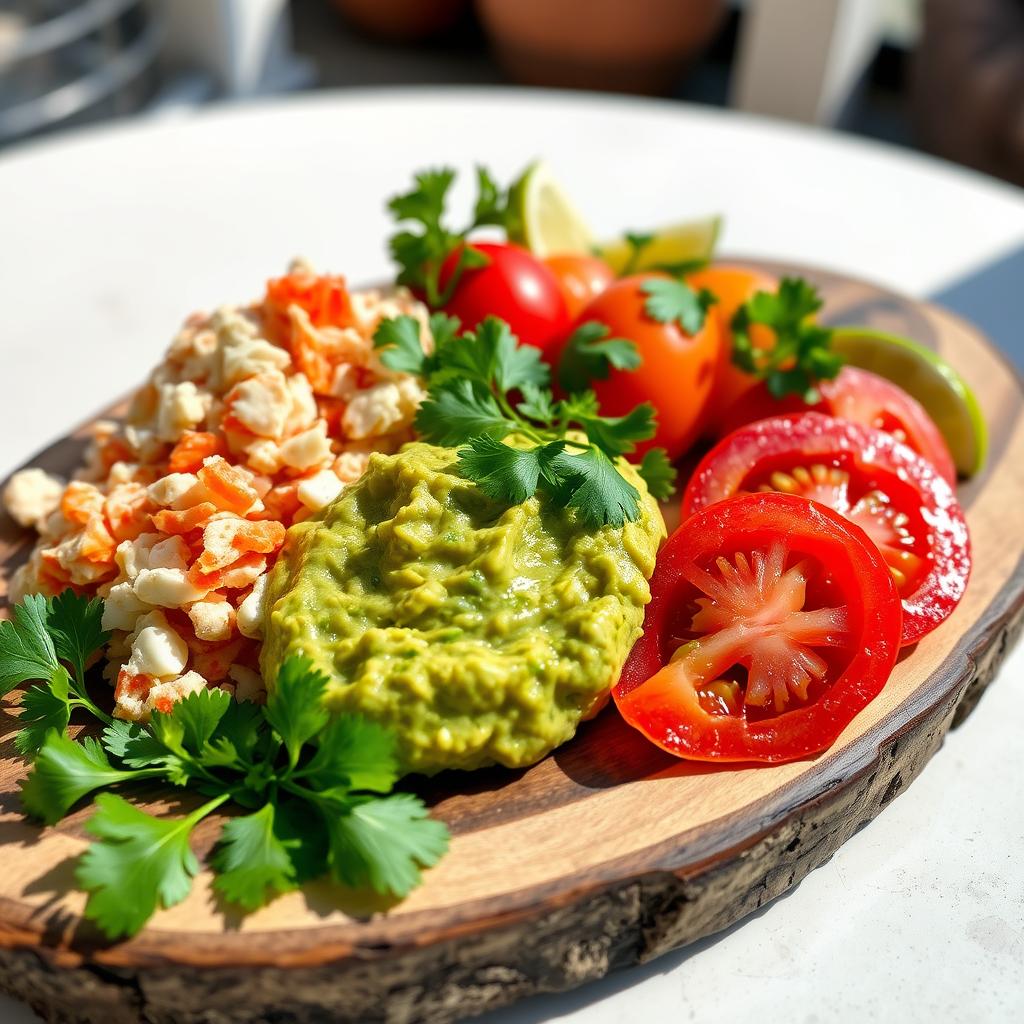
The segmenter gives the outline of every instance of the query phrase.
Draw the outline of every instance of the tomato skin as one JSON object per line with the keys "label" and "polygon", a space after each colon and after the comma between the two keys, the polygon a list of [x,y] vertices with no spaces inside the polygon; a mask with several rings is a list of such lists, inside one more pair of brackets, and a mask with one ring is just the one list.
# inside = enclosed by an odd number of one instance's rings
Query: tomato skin
{"label": "tomato skin", "polygon": [[[864,532],[823,505],[793,495],[766,493],[734,497],[685,521],[662,547],[651,583],[652,597],[645,616],[644,634],[634,648],[612,695],[624,719],[663,749],[680,757],[705,761],[781,763],[817,754],[829,747],[848,724],[883,689],[898,656],[901,619],[898,595],[885,563]],[[669,660],[674,629],[671,620],[687,594],[686,569],[737,543],[760,544],[784,536],[797,552],[825,566],[844,600],[850,629],[844,670],[817,700],[773,717],[751,719],[744,714],[711,714],[701,706],[694,687]]]}
{"label": "tomato skin", "polygon": [[[463,271],[451,297],[444,307],[445,312],[459,318],[465,331],[473,330],[487,315],[494,315],[506,321],[519,340],[546,351],[565,334],[570,320],[559,282],[552,270],[522,247],[509,243],[472,242],[472,248],[487,256],[490,262],[486,266]],[[456,249],[444,260],[439,277],[440,288],[444,291],[458,260],[460,250]]]}
{"label": "tomato skin", "polygon": [[672,460],[676,459],[692,444],[702,429],[721,347],[721,338],[718,320],[709,314],[700,330],[691,337],[675,323],[661,323],[646,314],[645,305],[649,297],[640,289],[644,283],[662,274],[639,274],[618,280],[594,299],[579,316],[577,324],[595,320],[606,325],[613,336],[634,340],[642,360],[641,367],[632,371],[613,370],[606,380],[592,382],[603,414],[610,416],[626,415],[642,402],[652,402],[658,413],[658,428],[654,438],[638,446],[638,453],[656,446],[664,447]]}
{"label": "tomato skin", "polygon": [[727,433],[753,421],[786,413],[813,411],[892,433],[932,464],[936,470],[951,486],[955,486],[957,478],[954,462],[942,434],[920,403],[894,383],[869,371],[845,365],[835,379],[818,383],[821,400],[811,405],[795,394],[776,400],[762,383],[750,390],[721,417],[721,430]]}
{"label": "tomato skin", "polygon": [[570,319],[575,319],[588,303],[607,288],[615,279],[615,274],[611,267],[599,257],[579,254],[568,254],[548,257],[543,261],[558,279]]}
{"label": "tomato skin", "polygon": [[[779,285],[778,279],[759,270],[731,264],[716,264],[689,275],[686,280],[695,289],[705,288],[714,294],[718,300],[709,312],[719,318],[722,337],[721,353],[709,408],[709,425],[713,430],[721,414],[735,405],[741,397],[759,384],[757,379],[732,363],[732,339],[731,322],[738,309],[758,291],[775,292]],[[757,348],[770,348],[774,341],[774,332],[764,325],[753,324],[750,332],[752,344]]]}
{"label": "tomato skin", "polygon": [[738,494],[747,479],[757,476],[759,468],[785,464],[830,463],[834,458],[873,481],[892,498],[894,508],[911,516],[921,527],[928,544],[926,572],[917,587],[903,596],[903,647],[918,641],[948,617],[963,596],[972,569],[969,534],[964,514],[949,483],[924,458],[886,432],[813,412],[763,418],[730,434],[709,451],[695,469],[683,496],[681,513],[684,518]]}

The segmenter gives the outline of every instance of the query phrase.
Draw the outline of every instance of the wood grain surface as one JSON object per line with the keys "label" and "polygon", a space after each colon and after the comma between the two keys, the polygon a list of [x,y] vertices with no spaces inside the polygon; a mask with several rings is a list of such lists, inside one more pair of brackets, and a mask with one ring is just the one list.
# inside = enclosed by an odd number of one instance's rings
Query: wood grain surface
{"label": "wood grain surface", "polygon": [[[25,769],[10,745],[13,694],[0,709],[0,840],[5,858],[0,883],[0,985],[54,1021],[222,1023],[232,1022],[383,1021],[406,1024],[456,1020],[534,993],[568,988],[662,953],[727,926],[797,883],[909,784],[990,682],[1024,618],[1024,538],[1016,527],[1024,500],[1024,406],[1020,382],[980,333],[947,312],[847,278],[800,269],[824,289],[828,321],[870,325],[908,335],[937,350],[961,371],[980,398],[992,435],[986,471],[961,489],[972,533],[975,569],[964,600],[948,622],[901,658],[889,684],[823,757],[772,768],[682,763],[655,749],[609,710],[583,727],[575,739],[531,769],[452,773],[415,785],[454,834],[451,852],[408,899],[392,907],[325,883],[282,897],[243,919],[217,904],[204,872],[187,901],[156,916],[146,930],[128,943],[107,944],[79,918],[84,901],[71,882],[87,807],[45,831],[21,818],[16,786]],[[0,586],[24,557],[31,538],[3,519],[0,524]],[[82,454],[80,431],[30,461],[59,472],[72,470]],[[197,834],[201,853],[212,843],[217,823],[208,821]]]}

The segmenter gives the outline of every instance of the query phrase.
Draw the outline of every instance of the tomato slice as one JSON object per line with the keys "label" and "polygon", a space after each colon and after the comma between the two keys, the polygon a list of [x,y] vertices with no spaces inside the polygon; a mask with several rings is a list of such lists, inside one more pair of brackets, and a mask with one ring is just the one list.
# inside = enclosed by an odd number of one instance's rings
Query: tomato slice
{"label": "tomato slice", "polygon": [[809,498],[829,506],[863,529],[878,547],[889,566],[903,602],[903,646],[916,642],[946,619],[964,594],[971,567],[969,536],[964,515],[949,484],[928,461],[884,431],[815,413],[771,417],[741,428],[719,442],[696,467],[683,498],[682,511],[684,517],[739,493],[781,491]]}
{"label": "tomato slice", "polygon": [[798,396],[775,399],[762,384],[746,392],[721,418],[722,433],[732,431],[752,421],[781,414],[811,410],[888,432],[928,460],[945,480],[955,487],[957,476],[955,466],[947,444],[937,426],[920,403],[896,384],[872,372],[851,366],[844,366],[835,379],[819,382],[820,401],[811,406]]}
{"label": "tomato slice", "polygon": [[898,655],[902,616],[898,594],[885,562],[863,532],[833,511],[806,498],[780,493],[758,493],[734,497],[687,519],[660,550],[642,637],[634,648],[612,696],[625,719],[660,747],[679,756],[700,760],[784,762],[827,750],[846,726],[883,688]]}

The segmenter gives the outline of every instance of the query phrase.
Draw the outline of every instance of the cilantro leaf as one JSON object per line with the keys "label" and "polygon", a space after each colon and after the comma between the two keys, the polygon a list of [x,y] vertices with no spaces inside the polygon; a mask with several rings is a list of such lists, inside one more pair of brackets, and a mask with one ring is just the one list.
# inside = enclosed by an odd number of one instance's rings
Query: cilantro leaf
{"label": "cilantro leaf", "polygon": [[182,901],[188,894],[200,865],[188,842],[196,822],[213,808],[209,804],[185,818],[154,817],[142,811],[115,794],[103,793],[96,797],[97,812],[85,823],[85,830],[100,840],[90,845],[80,859],[76,872],[78,884],[89,893],[85,914],[111,939],[128,936],[137,933],[159,906],[170,907]]}
{"label": "cilantro leaf", "polygon": [[535,385],[527,384],[520,389],[523,397],[516,407],[517,412],[528,419],[534,420],[549,426],[557,414],[554,406],[551,390],[539,388]]}
{"label": "cilantro leaf", "polygon": [[324,876],[330,872],[329,856],[330,846],[326,819],[306,801],[279,796],[275,804],[274,832],[287,847],[294,871],[296,884]]}
{"label": "cilantro leaf", "polygon": [[401,793],[382,798],[349,801],[339,808],[339,813],[328,822],[333,873],[341,883],[355,887],[369,886],[378,893],[404,896],[421,881],[420,868],[435,864],[447,850],[449,838],[444,824],[429,818],[427,810],[421,801],[410,794]]}
{"label": "cilantro leaf", "polygon": [[115,719],[102,733],[101,741],[108,753],[132,768],[145,768],[159,765],[167,767],[174,763],[176,770],[181,760],[169,751],[150,730],[136,723]]}
{"label": "cilantro leaf", "polygon": [[40,819],[47,824],[52,824],[64,817],[77,801],[92,791],[141,776],[136,772],[118,770],[112,766],[98,741],[90,737],[79,743],[51,730],[40,748],[29,775],[21,784],[22,805],[29,815]]}
{"label": "cilantro leaf", "polygon": [[494,438],[504,438],[517,427],[499,407],[494,396],[473,386],[469,380],[461,379],[449,382],[432,390],[429,397],[420,405],[415,417],[416,430],[429,442],[445,446],[456,446],[475,436],[484,435]]}
{"label": "cilantro leaf", "polygon": [[23,723],[23,728],[16,734],[14,742],[16,750],[23,755],[35,753],[42,747],[47,735],[52,730],[59,734],[65,733],[71,717],[70,694],[70,680],[66,669],[60,668],[55,672],[49,687],[34,686],[25,692],[20,706],[19,721]]}
{"label": "cilantro leaf", "polygon": [[48,604],[44,596],[30,595],[12,609],[13,619],[0,621],[0,697],[21,683],[34,680],[50,680],[59,666],[55,649],[47,628]]}
{"label": "cilantro leaf", "polygon": [[672,465],[665,450],[661,447],[648,449],[640,463],[636,468],[641,477],[645,480],[649,492],[655,499],[662,500],[669,498],[675,493],[676,470]]}
{"label": "cilantro leaf", "polygon": [[[196,755],[202,752],[232,702],[232,697],[224,690],[214,687],[191,693],[174,704],[169,714],[177,723],[181,731],[181,744],[188,751]],[[153,719],[168,717],[154,711]]]}
{"label": "cilantro leaf", "polygon": [[357,716],[334,716],[320,735],[316,752],[304,769],[303,774],[319,791],[339,787],[359,791],[388,792],[398,780],[399,774],[395,737],[390,731],[376,723]]}
{"label": "cilantro leaf", "polygon": [[296,888],[296,873],[289,852],[287,841],[282,839],[275,826],[275,804],[269,802],[252,814],[230,819],[224,826],[211,863],[218,873],[213,888],[231,902],[236,903],[248,910],[254,910],[266,903],[269,897]]}
{"label": "cilantro leaf", "polygon": [[263,713],[267,721],[280,737],[289,755],[290,763],[293,767],[298,763],[303,746],[327,725],[330,716],[323,705],[322,699],[329,680],[315,668],[310,658],[293,656],[286,659],[279,670],[276,686],[271,689]]}
{"label": "cilantro leaf", "polygon": [[707,311],[718,299],[706,289],[696,291],[683,281],[666,278],[650,278],[642,283],[640,288],[648,297],[644,306],[645,311],[652,319],[665,324],[676,323],[687,335],[695,335],[702,329]]}
{"label": "cilantro leaf", "polygon": [[480,323],[475,331],[452,343],[445,351],[448,372],[487,388],[496,385],[498,391],[503,393],[530,385],[540,387],[546,386],[550,379],[550,371],[542,361],[539,348],[528,345],[520,345],[506,322],[489,315]]}
{"label": "cilantro leaf", "polygon": [[610,329],[604,324],[597,321],[586,321],[578,326],[569,337],[559,359],[558,370],[559,383],[568,393],[586,389],[592,380],[607,380],[613,369],[634,371],[641,365],[642,360],[634,342],[625,338],[610,337]]}
{"label": "cilantro leaf", "polygon": [[474,226],[492,225],[502,227],[508,227],[512,214],[509,203],[509,190],[502,189],[484,166],[478,166],[476,170],[477,178],[477,198],[475,203],[473,220]]}
{"label": "cilantro leaf", "polygon": [[397,317],[385,319],[379,323],[373,335],[374,349],[382,350],[380,359],[385,366],[397,372],[403,372],[421,376],[426,375],[427,357],[421,342],[419,321],[409,315],[401,315]]}
{"label": "cilantro leaf", "polygon": [[638,513],[639,492],[617,470],[613,463],[604,452],[596,448],[590,448],[578,454],[561,453],[552,460],[552,468],[559,477],[558,492],[567,507],[576,509],[581,523],[590,527],[612,526],[620,527],[627,521],[635,520]]}
{"label": "cilantro leaf", "polygon": [[77,595],[69,588],[54,598],[48,605],[46,627],[52,640],[57,657],[71,665],[79,682],[84,680],[86,664],[95,653],[105,646],[111,635],[102,629],[103,601],[99,598],[90,599]]}
{"label": "cilantro leaf", "polygon": [[250,760],[270,737],[262,707],[250,701],[232,701],[219,722],[216,730],[205,751],[204,762],[208,767],[240,767]]}
{"label": "cilantro leaf", "polygon": [[560,440],[526,449],[514,448],[490,437],[484,435],[471,438],[465,447],[459,449],[458,468],[465,477],[474,481],[481,490],[491,498],[511,504],[518,504],[526,500],[536,492],[540,478],[550,475],[550,465],[553,458],[565,448],[565,442]]}
{"label": "cilantro leaf", "polygon": [[634,451],[637,442],[651,438],[656,433],[656,414],[653,406],[648,403],[639,404],[629,413],[621,417],[604,417],[580,413],[575,418],[586,432],[589,440],[612,459]]}
{"label": "cilantro leaf", "polygon": [[[814,322],[812,318],[822,308],[823,302],[816,288],[804,279],[789,276],[782,280],[776,292],[757,292],[737,310],[732,320],[733,347],[732,360],[739,368],[765,382],[769,393],[778,398],[794,393],[813,403],[818,400],[817,381],[835,377],[842,365],[842,358],[831,349],[832,331]],[[757,344],[751,329],[758,324],[772,331],[771,345]]]}

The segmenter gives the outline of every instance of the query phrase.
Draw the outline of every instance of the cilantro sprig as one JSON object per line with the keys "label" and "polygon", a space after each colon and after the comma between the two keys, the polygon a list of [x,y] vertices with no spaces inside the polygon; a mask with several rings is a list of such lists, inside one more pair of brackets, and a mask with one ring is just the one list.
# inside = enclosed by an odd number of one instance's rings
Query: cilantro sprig
{"label": "cilantro sprig", "polygon": [[[381,322],[373,339],[384,365],[422,377],[428,393],[415,418],[416,431],[428,442],[458,449],[458,469],[492,498],[511,504],[520,503],[541,490],[561,506],[575,509],[580,523],[587,527],[620,526],[639,517],[639,491],[622,473],[616,460],[634,452],[638,443],[653,436],[656,428],[654,407],[644,402],[624,417],[602,417],[593,391],[582,391],[557,400],[550,389],[550,371],[535,347],[519,344],[506,322],[491,316],[482,321],[475,331],[460,335],[458,320],[435,313],[430,320],[434,350],[426,352],[421,342],[418,321],[406,315]],[[656,498],[671,494],[664,468],[668,464],[662,453],[661,460],[646,460],[637,467]],[[515,444],[502,443],[515,437]]]}
{"label": "cilantro sprig", "polygon": [[93,702],[87,690],[85,676],[87,665],[105,645],[110,635],[101,629],[103,605],[100,599],[86,600],[69,590],[54,599],[32,594],[13,609],[12,619],[0,621],[0,697],[24,683],[40,681],[45,685],[34,685],[26,691],[22,699],[19,716],[24,728],[15,736],[15,747],[22,755],[38,751],[50,729],[64,732],[76,707],[109,724],[111,718]]}
{"label": "cilantro sprig", "polygon": [[[415,227],[402,228],[391,237],[389,244],[391,254],[399,266],[398,283],[423,291],[430,308],[442,306],[449,300],[465,270],[488,265],[488,256],[464,242],[470,233],[483,226],[497,226],[513,232],[517,218],[512,200],[512,188],[502,189],[484,167],[477,167],[477,194],[471,219],[460,231],[444,223],[448,195],[457,173],[449,167],[417,173],[413,189],[390,199],[388,207],[399,224],[407,222]],[[456,251],[456,261],[442,289],[440,281],[442,266],[449,255]]]}
{"label": "cilantro sprig", "polygon": [[[818,400],[817,382],[835,377],[842,367],[842,358],[831,349],[832,331],[811,319],[822,308],[823,302],[816,288],[801,277],[785,277],[775,293],[758,291],[736,311],[731,323],[733,342],[732,360],[739,368],[765,382],[769,392],[777,399],[793,393],[812,403]],[[752,333],[753,325],[762,325],[774,331],[773,343],[767,347],[755,345]]]}
{"label": "cilantro sprig", "polygon": [[[209,864],[215,872],[214,889],[224,900],[249,911],[312,878],[327,875],[348,886],[367,887],[383,895],[403,896],[420,881],[422,868],[435,864],[448,847],[448,832],[415,795],[391,792],[400,776],[394,736],[383,727],[358,717],[330,715],[322,700],[329,681],[304,658],[285,660],[265,707],[235,702],[226,691],[210,689],[191,694],[166,713],[155,712],[148,726],[112,719],[85,694],[84,669],[107,637],[100,627],[102,604],[67,592],[54,600],[31,596],[13,609],[13,619],[0,623],[0,687],[5,693],[23,682],[42,681],[24,695],[21,718],[27,725],[18,736],[19,749],[35,756],[20,791],[28,815],[52,825],[93,794],[96,806],[84,829],[94,840],[79,860],[75,879],[89,895],[85,913],[112,940],[137,933],[158,907],[170,907],[186,898],[200,866],[190,842],[195,827],[218,810],[240,809],[224,822]],[[153,816],[126,799],[122,792],[136,783],[164,783],[181,791],[184,814]],[[83,708],[106,725],[100,737],[72,738],[67,731],[72,708]]]}
{"label": "cilantro sprig", "polygon": [[560,385],[568,392],[577,392],[585,389],[591,380],[607,380],[613,369],[626,370],[636,370],[641,364],[642,360],[635,343],[631,339],[608,336],[612,333],[606,325],[597,321],[585,321],[576,328],[567,340],[560,356],[557,373]]}

